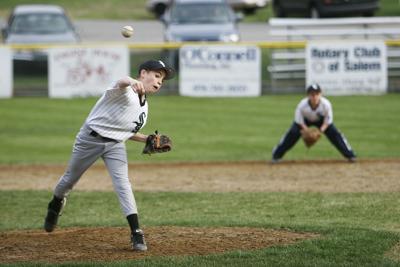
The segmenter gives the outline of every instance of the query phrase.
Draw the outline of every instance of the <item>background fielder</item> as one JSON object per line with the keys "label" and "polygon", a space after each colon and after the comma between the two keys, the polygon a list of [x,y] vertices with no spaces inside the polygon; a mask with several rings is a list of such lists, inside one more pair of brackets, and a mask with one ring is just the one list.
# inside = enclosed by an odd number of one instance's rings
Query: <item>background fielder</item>
{"label": "background fielder", "polygon": [[111,85],[96,103],[80,130],[75,141],[71,158],[66,170],[54,189],[54,195],[48,206],[44,227],[47,232],[52,232],[56,226],[58,218],[66,202],[66,197],[83,174],[98,158],[102,158],[109,172],[122,209],[127,219],[132,232],[131,237],[133,250],[145,251],[147,248],[142,231],[139,227],[137,207],[128,176],[128,165],[125,141],[129,139],[140,142],[146,142],[148,136],[140,133],[139,130],[146,124],[148,113],[147,93],[153,94],[160,90],[164,80],[172,79],[175,72],[161,61],[149,60],[139,66],[139,75],[137,80],[127,77],[121,79]]}
{"label": "background fielder", "polygon": [[337,129],[333,123],[333,113],[332,106],[329,100],[321,95],[322,91],[318,84],[312,84],[307,89],[307,97],[301,100],[295,111],[295,119],[291,127],[283,137],[278,145],[273,149],[272,158],[272,162],[278,162],[284,155],[288,151],[297,143],[301,135],[301,130],[306,129],[311,126],[318,127],[320,131],[326,135],[329,140],[339,151],[339,152],[351,162],[355,162],[356,156],[343,134]]}

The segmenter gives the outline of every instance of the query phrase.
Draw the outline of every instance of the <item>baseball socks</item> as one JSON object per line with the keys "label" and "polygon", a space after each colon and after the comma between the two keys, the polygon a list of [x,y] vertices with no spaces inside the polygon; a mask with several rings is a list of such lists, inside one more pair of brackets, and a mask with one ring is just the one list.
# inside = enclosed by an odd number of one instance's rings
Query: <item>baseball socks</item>
{"label": "baseball socks", "polygon": [[145,251],[147,250],[147,246],[144,238],[144,234],[142,230],[139,228],[138,215],[136,214],[131,214],[126,217],[128,221],[131,231],[131,235],[132,249],[136,251]]}

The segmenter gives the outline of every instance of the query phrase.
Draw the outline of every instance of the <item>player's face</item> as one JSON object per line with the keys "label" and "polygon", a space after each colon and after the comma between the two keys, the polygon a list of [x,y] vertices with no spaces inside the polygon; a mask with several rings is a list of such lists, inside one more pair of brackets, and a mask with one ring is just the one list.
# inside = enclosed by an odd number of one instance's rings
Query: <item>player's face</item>
{"label": "player's face", "polygon": [[316,106],[318,105],[320,101],[321,93],[317,92],[310,92],[308,95],[309,100],[312,106]]}
{"label": "player's face", "polygon": [[159,91],[162,85],[164,77],[165,77],[165,73],[163,70],[155,71],[150,71],[142,70],[141,80],[144,86],[146,93],[155,93]]}

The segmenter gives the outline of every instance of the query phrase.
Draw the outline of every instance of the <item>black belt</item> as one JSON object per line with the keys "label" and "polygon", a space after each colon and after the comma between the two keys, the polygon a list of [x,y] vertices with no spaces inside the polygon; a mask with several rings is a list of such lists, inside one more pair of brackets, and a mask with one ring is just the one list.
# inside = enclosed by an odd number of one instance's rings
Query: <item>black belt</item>
{"label": "black belt", "polygon": [[94,137],[98,137],[105,141],[110,142],[118,142],[114,139],[112,139],[110,138],[104,137],[97,133],[96,131],[92,130],[90,133],[90,135]]}

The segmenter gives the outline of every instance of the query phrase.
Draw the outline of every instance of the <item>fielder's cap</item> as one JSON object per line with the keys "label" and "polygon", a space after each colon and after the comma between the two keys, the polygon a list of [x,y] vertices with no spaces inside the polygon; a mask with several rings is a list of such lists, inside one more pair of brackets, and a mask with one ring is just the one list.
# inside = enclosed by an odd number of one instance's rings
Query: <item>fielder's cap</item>
{"label": "fielder's cap", "polygon": [[312,85],[308,86],[307,91],[307,93],[316,92],[320,93],[322,91],[320,86],[317,84],[310,84]]}
{"label": "fielder's cap", "polygon": [[175,74],[175,71],[170,67],[166,65],[163,61],[159,60],[150,60],[143,63],[139,66],[139,75],[142,69],[143,70],[164,70],[164,71],[166,74],[164,80],[168,80],[173,78]]}

